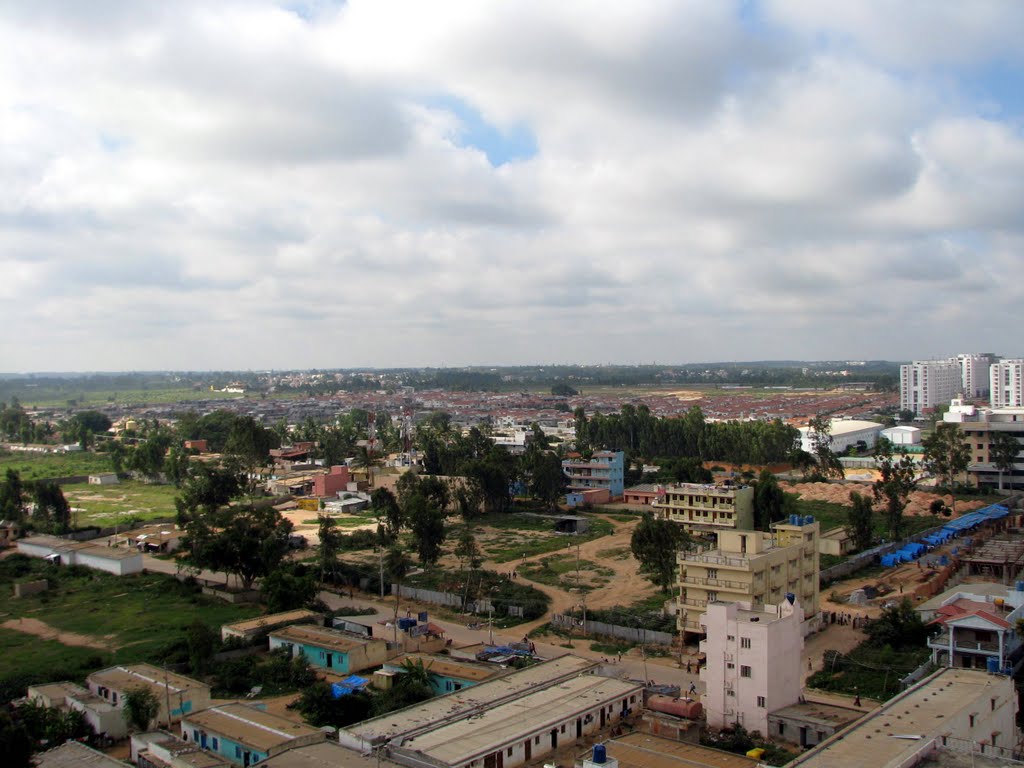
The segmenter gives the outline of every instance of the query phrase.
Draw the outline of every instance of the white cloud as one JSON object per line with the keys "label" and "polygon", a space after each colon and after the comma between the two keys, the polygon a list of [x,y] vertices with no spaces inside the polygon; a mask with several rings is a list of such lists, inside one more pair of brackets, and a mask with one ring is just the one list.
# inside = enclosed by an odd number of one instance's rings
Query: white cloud
{"label": "white cloud", "polygon": [[[1021,207],[1024,196],[1024,140],[1015,104],[983,105],[970,86],[991,63],[1020,68],[1019,51],[1008,43],[1016,11],[1013,3],[963,4],[879,4],[640,2],[623,5],[372,0],[279,7],[269,2],[205,3],[159,4],[39,2],[0,10],[0,320],[6,329],[2,368],[199,368],[846,357],[908,358],[941,346],[1019,354]],[[516,130],[530,135],[536,152],[493,167],[487,155]]]}

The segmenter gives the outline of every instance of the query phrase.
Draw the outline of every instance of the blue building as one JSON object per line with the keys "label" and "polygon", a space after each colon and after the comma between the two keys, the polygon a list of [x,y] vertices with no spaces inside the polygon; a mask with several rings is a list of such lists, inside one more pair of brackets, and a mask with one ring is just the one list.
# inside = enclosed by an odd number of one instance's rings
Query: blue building
{"label": "blue building", "polygon": [[[585,497],[592,496],[597,504],[622,497],[625,488],[624,481],[624,453],[620,451],[597,451],[588,459],[578,454],[573,454],[562,461],[563,471],[567,478],[568,495],[577,494],[581,500]],[[591,494],[592,490],[605,493]]]}
{"label": "blue building", "polygon": [[381,666],[387,659],[387,641],[338,630],[308,625],[294,625],[269,632],[269,649],[286,648],[292,659],[303,654],[310,665],[340,675],[344,675]]}
{"label": "blue building", "polygon": [[239,703],[230,703],[209,708],[183,718],[181,724],[182,739],[188,742],[195,743],[237,765],[249,766],[294,747],[309,745],[323,741],[326,737],[324,732],[316,728],[271,714],[255,707]]}
{"label": "blue building", "polygon": [[458,660],[450,657],[425,654],[412,654],[393,660],[384,665],[383,671],[398,674],[405,673],[405,662],[421,663],[429,674],[430,684],[435,695],[450,693],[471,687],[508,671],[497,665]]}

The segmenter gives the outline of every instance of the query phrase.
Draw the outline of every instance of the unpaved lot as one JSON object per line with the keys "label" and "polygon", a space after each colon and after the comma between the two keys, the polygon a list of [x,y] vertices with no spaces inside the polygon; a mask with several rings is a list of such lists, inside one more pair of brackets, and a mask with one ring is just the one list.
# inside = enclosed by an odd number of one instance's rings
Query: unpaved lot
{"label": "unpaved lot", "polygon": [[70,632],[60,631],[40,620],[28,618],[6,620],[1,626],[6,629],[32,635],[48,640],[55,640],[67,646],[87,647],[99,650],[111,650],[113,636],[101,638]]}

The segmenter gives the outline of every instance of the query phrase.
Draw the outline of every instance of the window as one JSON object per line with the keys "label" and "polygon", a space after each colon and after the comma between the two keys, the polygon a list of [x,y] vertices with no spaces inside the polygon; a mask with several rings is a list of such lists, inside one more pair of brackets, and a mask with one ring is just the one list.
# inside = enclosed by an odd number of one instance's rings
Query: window
{"label": "window", "polygon": [[716,580],[718,578],[718,574],[717,569],[709,568],[707,571],[707,578],[712,580]]}
{"label": "window", "polygon": [[761,708],[766,708],[766,697],[762,696],[757,696],[757,706]]}
{"label": "window", "polygon": [[736,641],[735,640],[735,636],[733,635],[727,635],[727,641],[732,642]]}
{"label": "window", "polygon": [[506,756],[511,758],[513,751],[514,750],[510,747],[509,747],[506,752]]}
{"label": "window", "polygon": [[718,596],[717,591],[708,591],[707,598],[708,602],[715,602],[718,600]]}
{"label": "window", "polygon": [[740,673],[741,677],[748,678],[752,678],[752,670],[750,666],[745,665],[741,665],[740,669]]}
{"label": "window", "polygon": [[241,747],[236,745],[235,748],[235,755],[236,759],[241,757]]}
{"label": "window", "polygon": [[740,643],[742,648],[747,649],[751,649],[751,638],[747,637],[742,637]]}
{"label": "window", "polygon": [[735,664],[731,662],[727,662],[726,665],[727,669],[733,669],[735,668]]}
{"label": "window", "polygon": [[534,745],[539,745],[540,741],[540,736],[536,736],[534,740]]}
{"label": "window", "polygon": [[734,697],[735,696],[735,692],[731,689],[728,689],[727,691],[727,695],[730,697]]}
{"label": "window", "polygon": [[969,717],[969,723],[970,727],[974,728],[975,722],[976,714],[970,714]]}
{"label": "window", "polygon": [[219,741],[217,737],[212,737],[212,750],[217,751],[219,748]]}

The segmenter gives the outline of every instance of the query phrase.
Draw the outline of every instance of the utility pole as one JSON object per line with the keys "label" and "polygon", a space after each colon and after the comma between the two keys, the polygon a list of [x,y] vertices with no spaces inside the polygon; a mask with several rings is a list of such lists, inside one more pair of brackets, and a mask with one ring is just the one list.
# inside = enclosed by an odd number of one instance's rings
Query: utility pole
{"label": "utility pole", "polygon": [[164,675],[165,693],[167,717],[167,726],[169,732],[171,729],[171,713],[168,675],[166,663],[163,666]]}

